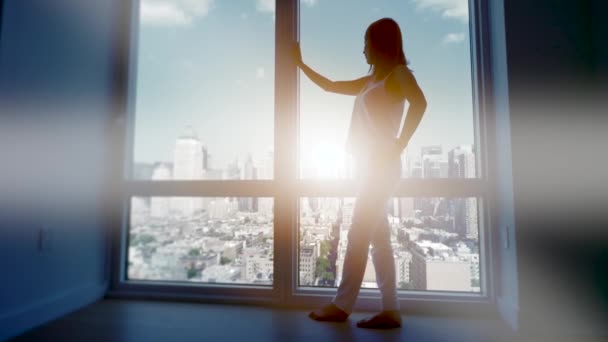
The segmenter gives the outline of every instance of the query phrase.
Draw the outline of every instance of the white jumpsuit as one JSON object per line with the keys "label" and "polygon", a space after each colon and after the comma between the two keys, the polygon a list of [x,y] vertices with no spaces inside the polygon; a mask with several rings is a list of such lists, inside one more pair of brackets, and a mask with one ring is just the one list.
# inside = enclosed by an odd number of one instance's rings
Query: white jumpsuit
{"label": "white jumpsuit", "polygon": [[350,126],[347,147],[356,159],[358,191],[351,226],[349,232],[342,276],[336,295],[332,301],[337,307],[350,314],[359,292],[366,267],[370,242],[372,247],[371,254],[376,274],[377,284],[382,296],[382,310],[399,310],[399,303],[397,297],[394,256],[391,244],[391,233],[385,209],[387,203],[400,179],[401,165],[399,155],[392,160],[381,160],[377,158],[385,149],[395,142],[400,127],[404,109],[404,101],[388,106],[388,110],[380,112],[366,105],[366,94],[380,86],[383,90],[386,78],[379,81],[370,80],[356,98]]}

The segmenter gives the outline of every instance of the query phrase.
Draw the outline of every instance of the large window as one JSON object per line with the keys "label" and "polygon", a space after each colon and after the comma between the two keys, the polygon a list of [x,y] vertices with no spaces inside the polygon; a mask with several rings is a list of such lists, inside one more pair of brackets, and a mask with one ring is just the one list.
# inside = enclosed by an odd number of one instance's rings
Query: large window
{"label": "large window", "polygon": [[143,180],[248,180],[273,178],[274,110],[274,9],[247,1],[193,1],[141,0],[139,8],[139,26],[134,119],[133,178]]}
{"label": "large window", "polygon": [[[191,295],[260,298],[286,303],[306,303],[332,295],[340,281],[347,234],[356,194],[352,158],[343,148],[355,97],[325,93],[298,72],[289,52],[294,41],[300,40],[305,62],[332,80],[354,79],[369,73],[362,51],[365,30],[372,21],[391,16],[402,28],[406,58],[429,102],[428,109],[412,141],[402,155],[402,179],[387,206],[387,221],[391,229],[398,286],[403,300],[417,296],[473,300],[491,296],[491,278],[488,271],[487,177],[484,173],[483,94],[479,86],[484,73],[481,31],[476,19],[483,11],[474,1],[460,0],[449,1],[285,0],[198,1],[134,0],[129,75],[129,98],[125,192],[125,215],[119,272],[114,286],[118,290],[156,291],[161,288],[177,292],[186,287]],[[363,284],[365,296],[377,297],[374,266],[370,257]]]}
{"label": "large window", "polygon": [[[402,30],[406,57],[429,103],[425,116],[413,138],[402,155],[402,178],[423,181],[442,179],[455,180],[477,178],[477,150],[475,142],[475,127],[471,70],[471,48],[469,26],[469,11],[467,1],[430,2],[426,1],[382,1],[336,1],[302,2],[300,17],[300,39],[305,62],[333,80],[354,79],[370,72],[362,53],[365,30],[370,23],[382,17],[391,17],[399,23]],[[391,227],[398,286],[402,290],[467,292],[480,293],[479,238],[480,221],[476,198],[416,198],[395,198],[387,213]],[[348,180],[354,177],[354,161],[344,148],[355,97],[324,92],[302,74],[300,80],[299,136],[300,180]],[[330,287],[339,286],[353,199],[338,198],[346,194],[338,190],[327,194],[335,198],[302,198],[300,205],[299,286]],[[375,272],[370,252],[362,287],[375,287]],[[442,184],[447,192],[451,185],[449,181]],[[409,195],[407,187],[403,187],[402,196]]]}

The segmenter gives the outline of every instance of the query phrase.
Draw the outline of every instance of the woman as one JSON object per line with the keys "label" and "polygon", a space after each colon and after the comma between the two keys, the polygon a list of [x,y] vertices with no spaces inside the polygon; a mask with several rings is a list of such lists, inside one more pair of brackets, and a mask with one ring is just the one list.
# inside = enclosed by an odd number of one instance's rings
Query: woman
{"label": "woman", "polygon": [[[313,82],[326,91],[348,95],[356,95],[349,131],[347,146],[356,161],[357,168],[358,193],[353,215],[352,224],[348,234],[348,241],[341,282],[336,295],[330,304],[309,314],[313,320],[340,322],[345,321],[351,312],[359,291],[367,262],[368,248],[372,245],[372,258],[382,299],[382,312],[372,317],[358,322],[357,327],[380,329],[396,328],[402,326],[396,287],[394,258],[390,240],[390,229],[385,211],[386,204],[400,178],[400,156],[416,129],[426,108],[426,100],[413,75],[403,52],[401,31],[394,19],[384,18],[371,24],[365,34],[365,46],[363,51],[371,72],[363,77],[349,81],[332,81],[314,71],[303,62],[299,45],[295,49],[296,62],[301,69]],[[398,133],[406,100],[410,103],[402,131]]]}

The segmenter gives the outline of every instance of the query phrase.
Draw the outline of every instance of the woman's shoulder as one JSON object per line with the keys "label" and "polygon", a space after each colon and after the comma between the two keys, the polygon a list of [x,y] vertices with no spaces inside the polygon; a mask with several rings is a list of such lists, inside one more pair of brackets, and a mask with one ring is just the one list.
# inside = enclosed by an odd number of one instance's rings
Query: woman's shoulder
{"label": "woman's shoulder", "polygon": [[394,68],[388,78],[387,82],[400,84],[402,86],[412,82],[415,78],[411,70],[408,66],[403,64],[399,64]]}
{"label": "woman's shoulder", "polygon": [[399,64],[395,66],[392,72],[394,74],[398,74],[396,75],[401,76],[405,75],[408,76],[412,75],[412,72],[407,65],[403,64]]}

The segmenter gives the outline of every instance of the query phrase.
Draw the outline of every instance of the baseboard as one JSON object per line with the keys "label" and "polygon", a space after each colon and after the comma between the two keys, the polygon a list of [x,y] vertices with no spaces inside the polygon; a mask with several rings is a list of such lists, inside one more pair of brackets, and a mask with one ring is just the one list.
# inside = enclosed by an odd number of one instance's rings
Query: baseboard
{"label": "baseboard", "polygon": [[517,333],[519,328],[519,309],[518,305],[509,301],[505,297],[499,296],[497,299],[498,309],[503,319],[506,323],[512,330],[515,333]]}
{"label": "baseboard", "polygon": [[36,302],[8,312],[0,314],[0,342],[18,335],[26,331],[60,317],[98,300],[103,297],[108,287],[108,283],[91,283],[54,295],[45,298]]}

